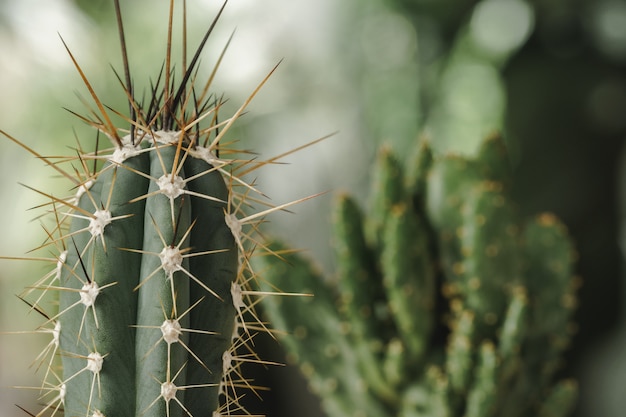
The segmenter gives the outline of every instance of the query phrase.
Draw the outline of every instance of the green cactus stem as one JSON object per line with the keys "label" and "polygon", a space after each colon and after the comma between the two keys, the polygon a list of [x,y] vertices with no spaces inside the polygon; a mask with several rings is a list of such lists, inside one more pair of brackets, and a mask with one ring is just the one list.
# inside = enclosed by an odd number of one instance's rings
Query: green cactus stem
{"label": "green cactus stem", "polygon": [[410,168],[405,170],[388,148],[382,148],[375,170],[370,211],[364,214],[348,195],[339,196],[335,219],[336,275],[331,280],[320,277],[307,260],[276,243],[274,249],[286,251],[285,261],[267,257],[259,258],[273,286],[287,292],[310,291],[314,296],[305,300],[267,298],[263,304],[267,317],[285,332],[285,346],[302,369],[329,416],[371,416],[528,417],[538,415],[567,415],[576,397],[576,384],[554,378],[572,335],[570,321],[575,308],[577,280],[573,277],[574,249],[563,225],[550,213],[527,220],[521,219],[507,193],[513,181],[502,137],[493,136],[486,139],[474,160],[454,155],[433,155],[425,141],[420,143]]}

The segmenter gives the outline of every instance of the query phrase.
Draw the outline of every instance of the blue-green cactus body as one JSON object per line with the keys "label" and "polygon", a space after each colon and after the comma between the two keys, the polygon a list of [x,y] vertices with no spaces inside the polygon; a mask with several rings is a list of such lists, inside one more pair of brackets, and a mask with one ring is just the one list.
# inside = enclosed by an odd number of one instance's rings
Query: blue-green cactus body
{"label": "blue-green cactus body", "polygon": [[[181,256],[189,246],[189,238],[186,234],[190,227],[191,209],[181,188],[185,170],[175,171],[180,162],[176,157],[176,146],[167,144],[156,146],[150,153],[150,184],[145,194],[144,234],[138,292],[138,312],[136,322],[137,398],[136,415],[163,416],[168,406],[165,401],[155,401],[162,396],[161,388],[167,388],[165,384],[184,385],[186,371],[187,353],[182,346],[187,340],[187,333],[182,333],[181,328],[188,328],[188,315],[182,315],[189,306],[189,279],[182,270],[189,270],[189,260]],[[176,406],[174,415],[181,415],[181,409]]]}
{"label": "blue-green cactus body", "polygon": [[[186,154],[182,140],[173,132],[156,132],[173,141],[140,147],[142,154],[106,165],[102,172],[80,198],[79,208],[89,211],[111,211],[112,222],[104,225],[101,234],[91,235],[89,221],[81,217],[74,218],[67,238],[69,250],[61,282],[60,301],[61,345],[66,385],[65,408],[70,415],[90,416],[97,411],[106,416],[177,416],[189,412],[201,415],[218,410],[218,394],[224,371],[223,358],[232,345],[237,313],[230,293],[238,271],[238,251],[233,234],[226,222],[226,210],[229,193],[222,175],[209,164]],[[92,305],[85,305],[78,300],[90,296],[89,287],[93,296]],[[175,401],[181,406],[170,407]],[[182,390],[178,387],[196,387]]]}
{"label": "blue-green cactus body", "polygon": [[[222,384],[223,367],[230,365],[224,362],[224,354],[230,350],[237,331],[236,318],[238,307],[233,299],[233,285],[237,276],[238,253],[233,232],[224,219],[228,212],[229,191],[221,174],[200,155],[192,152],[192,157],[185,162],[185,171],[188,178],[195,178],[188,182],[191,203],[193,231],[190,242],[192,249],[204,255],[191,257],[189,261],[191,271],[203,271],[197,277],[200,281],[192,280],[190,284],[190,304],[196,306],[189,312],[193,328],[205,329],[204,333],[194,332],[189,335],[189,345],[206,367],[190,367],[187,371],[187,383],[194,386],[205,385],[186,392],[187,407],[192,416],[201,415],[204,409],[216,409],[218,393],[222,389],[230,389]],[[205,287],[211,288],[212,294],[206,294]]]}
{"label": "blue-green cactus body", "polygon": [[[134,406],[134,393],[126,388],[124,381],[134,380],[134,331],[130,326],[135,322],[137,294],[133,290],[139,279],[140,258],[137,254],[120,250],[120,248],[141,244],[143,225],[136,222],[142,216],[144,203],[128,204],[131,200],[144,194],[147,181],[130,170],[145,170],[147,161],[144,155],[131,158],[127,163],[128,169],[112,164],[107,164],[96,182],[80,189],[79,207],[86,212],[76,211],[65,243],[68,253],[60,280],[61,288],[59,300],[60,348],[63,355],[65,392],[76,393],[76,397],[66,395],[65,406],[68,413],[79,415],[88,414],[80,411],[91,405],[95,409],[117,409],[120,403],[130,408]],[[98,355],[105,357],[108,367],[97,374],[87,369],[88,365],[97,367]],[[107,216],[115,220],[101,229]]]}

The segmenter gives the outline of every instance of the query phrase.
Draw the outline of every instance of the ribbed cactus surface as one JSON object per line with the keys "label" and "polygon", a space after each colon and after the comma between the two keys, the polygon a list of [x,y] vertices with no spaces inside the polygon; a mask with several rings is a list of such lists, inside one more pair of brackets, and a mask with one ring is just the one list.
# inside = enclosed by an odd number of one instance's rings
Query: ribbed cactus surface
{"label": "ribbed cactus surface", "polygon": [[[46,157],[3,131],[3,135],[36,156],[70,183],[70,197],[58,197],[47,191],[38,191],[46,200],[47,217],[42,222],[47,237],[40,249],[54,254],[52,258],[26,258],[51,262],[54,269],[25,291],[21,298],[46,319],[38,331],[52,335],[52,339],[39,359],[45,363],[41,402],[47,404],[35,416],[63,414],[67,417],[215,417],[248,413],[240,402],[243,389],[256,390],[255,384],[241,374],[241,362],[258,362],[252,340],[257,332],[267,331],[266,324],[254,325],[252,281],[258,278],[250,266],[256,222],[265,214],[294,204],[273,205],[242,176],[263,166],[265,162],[248,158],[246,152],[222,146],[223,138],[267,79],[269,74],[231,116],[219,118],[224,99],[210,91],[215,70],[203,85],[197,80],[199,56],[224,7],[219,12],[190,60],[179,64],[183,72],[176,77],[172,60],[171,31],[174,9],[171,3],[164,70],[153,83],[147,101],[135,101],[119,3],[115,0],[124,64],[123,93],[128,100],[129,114],[108,109],[96,94],[76,58],[67,50],[96,106],[79,117],[109,139],[112,147],[103,150],[98,139],[94,145],[77,144],[77,155],[59,159]],[[264,209],[247,216],[242,209],[251,210],[260,204]],[[124,129],[111,122],[114,115],[123,120]]]}
{"label": "ribbed cactus surface", "polygon": [[218,409],[218,394],[224,372],[223,357],[233,354],[231,348],[236,326],[236,309],[231,292],[237,290],[238,250],[234,236],[226,220],[230,195],[225,182],[215,166],[202,159],[203,149],[190,143],[182,131],[155,131],[133,145],[129,136],[123,138],[123,147],[115,150],[89,187],[81,188],[68,233],[63,236],[67,249],[59,278],[59,312],[55,317],[60,327],[59,349],[63,352],[63,382],[67,393],[64,404],[67,415],[90,415],[97,410],[105,416],[125,415],[164,416],[171,400],[182,405],[166,412],[171,416],[187,412],[196,415]]}
{"label": "ribbed cactus surface", "polygon": [[336,274],[326,279],[303,257],[276,243],[272,248],[286,259],[261,258],[269,282],[287,292],[304,291],[314,295],[304,300],[285,297],[266,299],[263,308],[276,327],[285,332],[285,345],[318,396],[328,416],[475,417],[567,416],[576,398],[576,384],[554,377],[572,335],[571,317],[575,307],[577,280],[573,277],[574,249],[563,224],[552,214],[542,214],[530,219],[521,219],[509,195],[512,178],[503,139],[495,135],[486,140],[476,158],[432,154],[426,142],[421,143],[407,171],[389,148],[382,149],[373,173],[371,207],[365,214],[350,196],[340,194],[335,211]]}

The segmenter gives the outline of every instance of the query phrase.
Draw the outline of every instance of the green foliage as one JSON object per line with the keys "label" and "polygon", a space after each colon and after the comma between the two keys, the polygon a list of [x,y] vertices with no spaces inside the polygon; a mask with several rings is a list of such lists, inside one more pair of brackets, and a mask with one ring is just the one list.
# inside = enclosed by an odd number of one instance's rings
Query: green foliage
{"label": "green foliage", "polygon": [[370,211],[365,216],[351,197],[341,194],[337,204],[335,222],[336,275],[325,280],[307,260],[276,243],[272,249],[284,255],[284,260],[263,258],[263,266],[272,284],[286,292],[310,292],[314,296],[303,300],[292,296],[264,300],[265,313],[285,334],[285,345],[320,398],[328,416],[462,416],[475,417],[504,416],[567,415],[576,398],[576,385],[569,380],[555,381],[561,358],[571,338],[570,318],[576,305],[576,281],[572,276],[574,252],[564,226],[551,214],[543,214],[531,219],[520,219],[508,195],[511,179],[504,143],[498,135],[485,140],[475,159],[453,155],[433,156],[427,144],[421,143],[409,175],[388,148],[381,150],[375,170]]}

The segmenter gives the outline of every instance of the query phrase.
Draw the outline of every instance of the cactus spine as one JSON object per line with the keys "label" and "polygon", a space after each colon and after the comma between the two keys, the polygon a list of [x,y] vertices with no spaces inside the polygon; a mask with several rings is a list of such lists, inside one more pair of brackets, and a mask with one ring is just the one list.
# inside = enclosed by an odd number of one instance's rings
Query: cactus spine
{"label": "cactus spine", "polygon": [[[220,122],[218,115],[223,100],[207,93],[212,77],[202,86],[196,79],[198,58],[226,3],[224,4],[203,38],[188,67],[184,61],[180,84],[175,84],[171,61],[171,30],[174,0],[170,2],[168,45],[164,70],[155,84],[146,107],[134,99],[119,2],[115,1],[124,60],[124,92],[129,101],[130,115],[121,117],[131,126],[126,130],[116,127],[73,55],[67,50],[98,109],[81,119],[108,137],[114,146],[108,150],[83,151],[80,145],[78,158],[68,158],[69,168],[43,156],[3,131],[5,136],[39,158],[71,182],[75,194],[65,199],[38,191],[48,199],[53,226],[45,225],[47,239],[42,248],[59,250],[52,260],[55,269],[26,291],[22,299],[47,319],[41,329],[54,337],[43,354],[50,359],[42,388],[47,406],[35,415],[64,413],[65,417],[102,417],[221,416],[243,413],[240,388],[254,388],[253,384],[241,375],[239,354],[249,362],[259,360],[251,350],[251,339],[264,325],[253,331],[244,322],[252,317],[251,280],[256,277],[249,264],[251,250],[247,241],[253,231],[249,225],[268,213],[296,202],[271,207],[246,218],[241,208],[258,201],[257,190],[238,175],[262,167],[263,162],[228,157],[229,153],[246,154],[222,147],[222,139],[273,71],[267,76],[234,115]],[[44,305],[50,295],[59,300],[56,313],[46,312]]]}
{"label": "cactus spine", "polygon": [[272,247],[287,260],[260,258],[269,281],[286,292],[305,291],[314,294],[305,306],[300,299],[274,298],[264,300],[264,310],[277,329],[285,331],[285,345],[320,398],[328,416],[472,417],[549,415],[555,417],[568,415],[576,398],[576,385],[570,380],[555,381],[555,373],[572,335],[571,316],[576,304],[577,280],[573,278],[574,250],[564,227],[553,215],[543,214],[526,221],[520,220],[507,193],[512,181],[503,140],[497,135],[485,141],[476,159],[433,154],[425,141],[421,143],[408,174],[390,149],[382,148],[375,169],[370,211],[365,215],[349,195],[339,196],[335,218],[336,277],[325,281],[307,260],[277,243]]}

